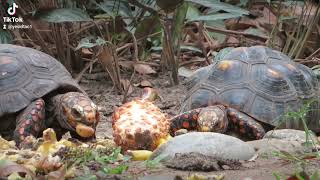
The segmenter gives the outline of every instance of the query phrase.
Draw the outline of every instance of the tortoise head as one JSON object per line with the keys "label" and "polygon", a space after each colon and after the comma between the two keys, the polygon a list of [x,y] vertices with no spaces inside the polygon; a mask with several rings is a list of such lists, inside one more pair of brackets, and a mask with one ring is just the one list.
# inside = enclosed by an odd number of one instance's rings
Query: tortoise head
{"label": "tortoise head", "polygon": [[95,130],[100,118],[97,106],[95,105],[89,97],[81,93],[77,92],[70,92],[65,94],[61,98],[62,117],[60,120],[60,124],[65,128],[69,129],[74,135],[74,131],[82,138],[88,138],[95,137]]}
{"label": "tortoise head", "polygon": [[198,130],[204,132],[215,132],[222,133],[226,131],[228,125],[228,121],[225,113],[226,109],[224,106],[220,105],[217,105],[213,106],[209,106],[201,109],[201,110],[198,117]]}

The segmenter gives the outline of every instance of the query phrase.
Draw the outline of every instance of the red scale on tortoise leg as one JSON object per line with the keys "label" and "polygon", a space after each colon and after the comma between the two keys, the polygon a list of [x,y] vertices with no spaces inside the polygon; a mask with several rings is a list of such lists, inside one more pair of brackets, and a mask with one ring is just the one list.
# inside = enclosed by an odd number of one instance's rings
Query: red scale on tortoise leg
{"label": "red scale on tortoise leg", "polygon": [[227,113],[228,119],[232,119],[231,120],[236,131],[238,129],[241,135],[245,135],[249,137],[253,137],[255,139],[260,139],[264,136],[265,132],[264,128],[258,123],[254,119],[247,115],[232,108],[228,108]]}
{"label": "red scale on tortoise leg", "polygon": [[18,145],[19,144],[25,139],[25,137],[32,135],[32,136],[37,137],[42,129],[44,122],[44,115],[45,111],[44,106],[44,102],[42,99],[38,99],[32,103],[22,111],[20,115],[17,119],[17,124],[16,128],[14,132],[14,138]]}
{"label": "red scale on tortoise leg", "polygon": [[195,109],[186,112],[180,115],[176,116],[171,119],[170,128],[170,130],[169,131],[172,136],[174,136],[176,131],[177,131],[180,129],[195,130],[198,126],[198,119],[200,111],[200,109]]}

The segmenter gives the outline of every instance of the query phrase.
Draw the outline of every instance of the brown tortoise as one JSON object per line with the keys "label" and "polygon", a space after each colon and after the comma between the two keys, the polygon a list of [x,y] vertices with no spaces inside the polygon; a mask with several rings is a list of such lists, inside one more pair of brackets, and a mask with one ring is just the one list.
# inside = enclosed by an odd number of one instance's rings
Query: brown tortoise
{"label": "brown tortoise", "polygon": [[175,117],[171,120],[170,134],[174,135],[177,130],[182,128],[192,130],[222,132],[229,130],[238,132],[240,136],[246,137],[252,139],[259,139],[263,137],[266,130],[272,129],[276,126],[282,128],[303,129],[301,122],[288,119],[282,124],[283,117],[291,111],[297,111],[302,107],[305,102],[313,101],[311,109],[306,117],[308,127],[316,133],[320,133],[320,117],[319,102],[320,88],[319,83],[315,75],[308,67],[294,62],[288,57],[282,53],[263,46],[254,46],[248,48],[244,47],[236,48],[230,51],[222,60],[216,61],[211,65],[200,69],[195,73],[187,84],[188,93],[183,103],[182,114]]}
{"label": "brown tortoise", "polygon": [[7,139],[14,139],[18,145],[23,142],[27,136],[31,135],[37,137],[41,136],[43,129],[52,127],[56,132],[59,139],[65,132],[69,131],[73,137],[85,140],[91,139],[95,137],[95,129],[99,119],[99,114],[96,106],[74,80],[62,64],[52,57],[39,51],[29,48],[14,45],[4,44],[0,44],[0,135]]}

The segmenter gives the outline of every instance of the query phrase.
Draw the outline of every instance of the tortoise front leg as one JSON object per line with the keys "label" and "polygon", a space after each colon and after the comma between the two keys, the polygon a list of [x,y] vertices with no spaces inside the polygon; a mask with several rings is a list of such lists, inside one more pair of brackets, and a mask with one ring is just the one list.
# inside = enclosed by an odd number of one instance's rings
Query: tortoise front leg
{"label": "tortoise front leg", "polygon": [[35,137],[39,136],[42,130],[44,130],[45,107],[45,103],[43,99],[38,99],[33,102],[25,109],[18,116],[16,120],[16,127],[14,133],[14,137],[13,137],[18,146],[21,146],[26,137],[30,136],[31,135]]}
{"label": "tortoise front leg", "polygon": [[243,136],[255,139],[262,139],[265,134],[265,131],[261,124],[259,124],[256,120],[249,116],[235,109],[231,108],[227,108],[227,116],[229,120],[229,122],[233,128],[233,129],[237,131]]}
{"label": "tortoise front leg", "polygon": [[197,129],[198,125],[198,116],[201,110],[200,108],[198,109],[194,109],[183,113],[172,118],[170,122],[170,127],[169,132],[171,136],[175,136],[176,131],[181,130],[179,129],[193,130]]}

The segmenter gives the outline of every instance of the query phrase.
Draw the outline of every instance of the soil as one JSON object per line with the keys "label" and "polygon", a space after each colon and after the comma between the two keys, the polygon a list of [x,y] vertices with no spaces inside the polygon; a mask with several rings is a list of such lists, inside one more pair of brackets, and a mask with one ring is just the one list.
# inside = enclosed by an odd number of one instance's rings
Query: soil
{"label": "soil", "polygon": [[[241,162],[241,168],[236,169],[230,168],[223,168],[217,171],[202,172],[192,171],[185,171],[168,168],[160,164],[153,168],[147,167],[145,162],[140,161],[130,162],[128,170],[124,173],[125,174],[101,178],[104,179],[132,179],[144,177],[144,179],[159,179],[163,180],[170,179],[181,179],[181,177],[185,178],[193,174],[203,175],[212,179],[220,175],[224,177],[224,179],[237,180],[257,180],[265,180],[276,179],[273,173],[281,174],[284,180],[300,170],[301,166],[298,166],[294,163],[282,159],[278,159],[274,157],[268,158],[259,157],[251,162]],[[106,78],[101,80],[101,77],[99,81],[95,80],[82,80],[81,85],[84,89],[100,108],[102,115],[102,119],[97,129],[97,137],[107,137],[112,138],[111,116],[114,108],[120,106],[124,97],[116,93],[113,88],[112,81]],[[143,79],[151,82],[153,88],[157,89],[160,93],[161,99],[156,101],[156,105],[161,108],[163,112],[167,113],[169,118],[179,113],[181,103],[186,93],[186,90],[183,84],[186,80],[184,79],[180,79],[180,85],[174,86],[170,85],[170,79],[168,73],[156,76],[146,76],[136,75],[133,79],[132,84],[139,84]],[[320,159],[312,159],[305,167],[305,171],[309,175],[320,167]],[[143,87],[133,86],[133,91],[127,98],[128,101],[133,98],[139,96]],[[124,78],[130,79],[130,75]]]}

